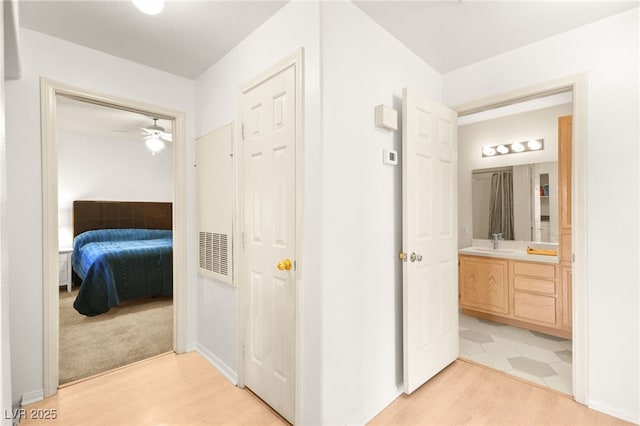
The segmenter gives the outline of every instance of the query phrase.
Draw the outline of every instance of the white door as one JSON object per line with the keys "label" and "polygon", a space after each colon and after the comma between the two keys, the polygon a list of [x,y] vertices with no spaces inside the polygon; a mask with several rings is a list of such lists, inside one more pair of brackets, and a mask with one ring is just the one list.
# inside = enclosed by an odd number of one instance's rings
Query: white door
{"label": "white door", "polygon": [[411,393],[458,357],[458,277],[457,232],[457,113],[426,98],[418,93],[404,89],[403,104],[403,251],[405,255],[403,266],[403,301],[404,393]]}
{"label": "white door", "polygon": [[253,87],[241,96],[242,150],[244,257],[243,284],[246,290],[244,350],[245,385],[289,421],[294,421],[295,377],[295,324],[296,292],[295,288],[296,218],[295,146],[296,124],[295,67],[290,66]]}

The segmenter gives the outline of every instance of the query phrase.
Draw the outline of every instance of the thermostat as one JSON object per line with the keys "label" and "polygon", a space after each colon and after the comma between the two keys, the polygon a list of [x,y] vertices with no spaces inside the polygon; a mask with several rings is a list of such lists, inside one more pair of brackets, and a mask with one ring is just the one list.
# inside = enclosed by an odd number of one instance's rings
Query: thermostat
{"label": "thermostat", "polygon": [[397,165],[398,161],[398,156],[397,151],[393,150],[384,149],[383,152],[383,162],[384,164],[393,165]]}

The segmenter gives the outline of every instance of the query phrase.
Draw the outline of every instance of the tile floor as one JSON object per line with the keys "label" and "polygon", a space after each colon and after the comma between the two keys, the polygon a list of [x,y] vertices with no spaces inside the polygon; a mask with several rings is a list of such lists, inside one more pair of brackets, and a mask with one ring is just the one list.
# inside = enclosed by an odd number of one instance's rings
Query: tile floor
{"label": "tile floor", "polygon": [[572,394],[572,341],[560,338],[460,314],[459,319],[459,331],[460,357],[465,358],[507,373],[567,394]]}

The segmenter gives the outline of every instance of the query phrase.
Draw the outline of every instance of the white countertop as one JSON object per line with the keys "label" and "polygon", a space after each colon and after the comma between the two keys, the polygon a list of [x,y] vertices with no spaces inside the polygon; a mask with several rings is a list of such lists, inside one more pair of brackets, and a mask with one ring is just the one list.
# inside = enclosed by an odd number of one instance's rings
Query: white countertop
{"label": "white countertop", "polygon": [[527,246],[543,249],[556,249],[559,247],[554,243],[544,243],[516,241],[499,241],[499,248],[494,250],[490,240],[472,240],[472,246],[464,248],[458,250],[459,254],[479,256],[503,258],[548,263],[559,263],[559,257],[555,256],[528,254],[526,250]]}

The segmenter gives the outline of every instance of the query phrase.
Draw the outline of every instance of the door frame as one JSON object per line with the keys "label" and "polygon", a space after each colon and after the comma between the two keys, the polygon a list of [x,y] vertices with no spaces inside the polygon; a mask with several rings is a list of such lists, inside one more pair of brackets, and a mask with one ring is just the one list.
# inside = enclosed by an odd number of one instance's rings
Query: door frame
{"label": "door frame", "polygon": [[[586,405],[588,400],[588,290],[589,286],[587,264],[587,206],[588,192],[586,187],[587,169],[587,97],[588,77],[587,73],[581,73],[486,97],[453,107],[462,116],[511,104],[571,90],[573,98],[572,166],[572,248],[573,254],[572,273],[573,277],[572,300],[573,316],[572,320],[573,388],[573,398],[580,403]],[[581,283],[577,287],[574,283]]]}
{"label": "door frame", "polygon": [[233,237],[234,275],[237,279],[237,307],[238,339],[237,343],[238,363],[237,386],[245,388],[244,342],[246,338],[246,320],[249,298],[247,273],[248,267],[247,259],[242,249],[245,234],[244,229],[243,207],[244,193],[242,150],[243,150],[242,96],[268,79],[290,67],[295,68],[295,150],[295,171],[296,187],[295,212],[296,216],[295,261],[295,334],[294,357],[295,361],[294,424],[301,423],[302,381],[302,353],[303,331],[302,327],[303,307],[303,227],[304,157],[304,48],[300,47],[292,54],[259,74],[238,88],[237,95],[236,131],[234,149],[234,175],[236,184],[235,191]]}
{"label": "door frame", "polygon": [[59,385],[59,302],[58,281],[58,156],[57,125],[57,106],[56,99],[58,95],[93,104],[149,115],[153,115],[163,119],[173,120],[173,193],[173,302],[174,306],[173,329],[173,351],[182,354],[186,349],[186,266],[187,262],[186,245],[186,165],[185,120],[185,113],[131,99],[100,93],[92,90],[80,88],[44,78],[40,78],[41,118],[42,175],[43,279],[43,357],[44,397],[54,395]]}

